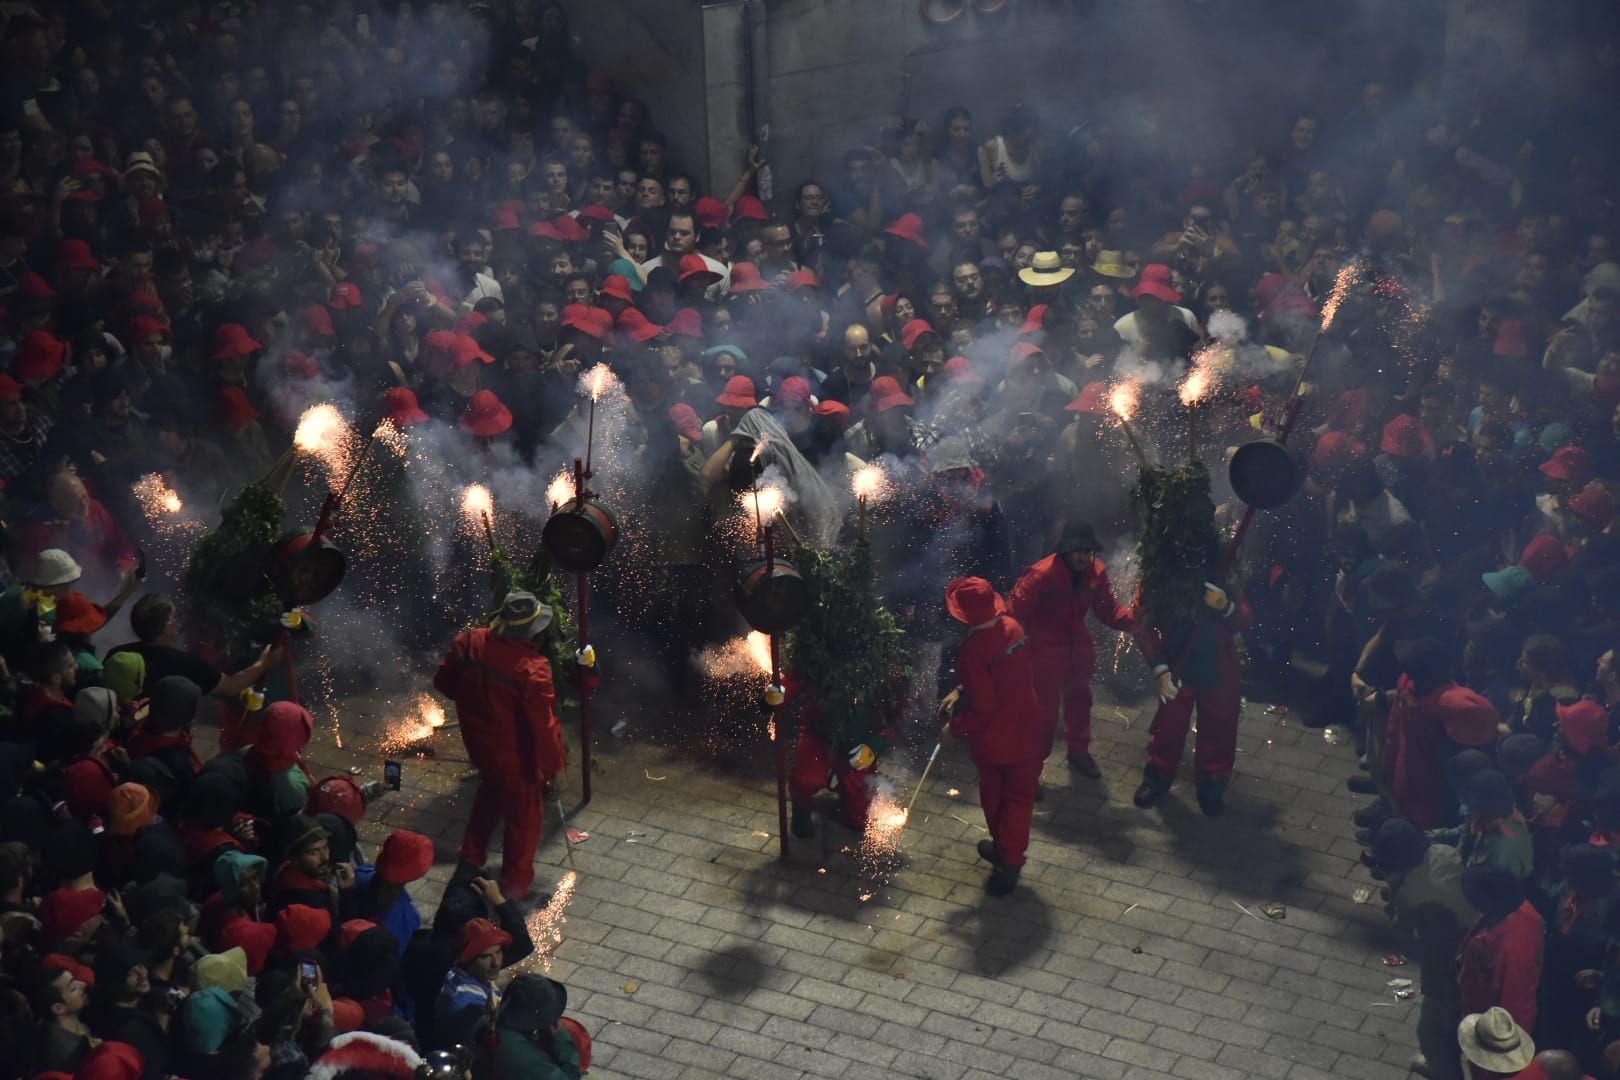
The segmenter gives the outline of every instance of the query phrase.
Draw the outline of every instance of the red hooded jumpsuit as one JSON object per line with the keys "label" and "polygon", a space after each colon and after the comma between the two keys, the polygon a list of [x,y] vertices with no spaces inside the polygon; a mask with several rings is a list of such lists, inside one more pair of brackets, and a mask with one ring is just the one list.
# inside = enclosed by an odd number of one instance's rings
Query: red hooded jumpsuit
{"label": "red hooded jumpsuit", "polygon": [[477,867],[484,864],[487,843],[497,821],[504,819],[502,891],[513,898],[526,895],[533,881],[533,864],[543,820],[542,801],[543,782],[566,768],[565,748],[556,709],[550,664],[533,642],[503,638],[484,627],[458,634],[435,676],[434,687],[455,702],[462,738],[471,760],[480,773],[479,786],[460,849],[460,858]]}

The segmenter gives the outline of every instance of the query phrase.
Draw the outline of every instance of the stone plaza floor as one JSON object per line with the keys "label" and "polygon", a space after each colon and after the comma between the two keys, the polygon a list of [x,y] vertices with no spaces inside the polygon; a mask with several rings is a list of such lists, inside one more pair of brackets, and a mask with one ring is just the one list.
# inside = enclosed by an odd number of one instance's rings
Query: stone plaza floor
{"label": "stone plaza floor", "polygon": [[[860,838],[817,814],[818,835],[778,859],[776,804],[767,743],[759,741],[757,764],[742,769],[632,738],[597,744],[592,802],[580,810],[577,746],[565,792],[571,825],[590,834],[576,849],[578,884],[556,942],[540,943],[596,1044],[592,1078],[800,1077],[1060,1080],[1401,1078],[1415,1046],[1416,999],[1398,1001],[1388,982],[1417,972],[1382,963],[1394,948],[1376,888],[1357,859],[1344,780],[1354,772],[1354,751],[1254,701],[1246,704],[1236,778],[1224,819],[1204,819],[1185,781],[1153,812],[1132,807],[1152,703],[1120,700],[1098,686],[1094,751],[1105,775],[1100,782],[1071,777],[1060,743],[1048,765],[1023,882],[1011,898],[987,898],[974,842],[986,835],[970,763],[960,745],[947,747],[901,836],[901,864],[881,876],[859,853]],[[449,729],[434,736],[435,757],[406,759],[404,790],[373,805],[360,832],[373,845],[392,828],[409,827],[435,838],[439,860],[428,880],[412,889],[426,913],[451,874],[473,783],[459,738]],[[359,698],[342,712],[344,750],[323,730],[309,751],[317,776],[352,767],[380,777],[379,721]],[[536,881],[548,888],[569,866],[550,804]],[[926,750],[891,768],[902,799],[916,780]],[[1261,911],[1282,904],[1281,919]]]}

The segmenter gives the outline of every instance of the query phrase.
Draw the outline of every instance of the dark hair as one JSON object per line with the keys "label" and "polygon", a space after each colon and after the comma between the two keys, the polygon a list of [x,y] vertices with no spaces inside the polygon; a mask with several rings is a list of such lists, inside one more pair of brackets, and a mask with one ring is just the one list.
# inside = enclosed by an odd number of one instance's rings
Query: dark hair
{"label": "dark hair", "polygon": [[67,673],[74,661],[73,653],[69,645],[62,641],[38,642],[28,653],[23,670],[34,682],[42,684],[49,683],[52,679]]}
{"label": "dark hair", "polygon": [[174,601],[167,594],[153,593],[140,598],[132,608],[130,618],[131,627],[138,640],[145,644],[152,644],[162,635],[177,610]]}
{"label": "dark hair", "polygon": [[173,955],[182,943],[182,925],[185,920],[185,913],[179,907],[167,907],[147,915],[140,923],[137,936],[139,945],[153,957],[154,961],[159,962]]}
{"label": "dark hair", "polygon": [[1567,674],[1569,670],[1569,661],[1567,649],[1560,639],[1550,634],[1539,633],[1526,638],[1523,644],[1523,654],[1528,663],[1537,671],[1549,677],[1557,677]]}
{"label": "dark hair", "polygon": [[26,886],[33,876],[33,864],[31,855],[26,845],[15,841],[0,843],[0,893],[9,892],[20,885]]}
{"label": "dark hair", "polygon": [[61,981],[62,975],[69,975],[69,983],[73,977],[66,967],[40,971],[30,996],[30,1000],[39,1019],[48,1022],[53,1006],[64,1001],[64,992],[68,984]]}

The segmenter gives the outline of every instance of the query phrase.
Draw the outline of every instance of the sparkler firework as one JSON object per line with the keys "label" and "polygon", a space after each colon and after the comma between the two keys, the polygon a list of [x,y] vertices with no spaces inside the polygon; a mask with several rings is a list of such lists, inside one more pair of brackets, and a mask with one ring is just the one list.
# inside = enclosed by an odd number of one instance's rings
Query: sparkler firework
{"label": "sparkler firework", "polygon": [[348,473],[352,455],[352,429],[335,406],[330,403],[320,403],[307,408],[301,416],[294,435],[294,447],[320,461],[330,476],[340,476]]}
{"label": "sparkler firework", "polygon": [[380,735],[379,744],[384,753],[393,756],[423,751],[435,733],[446,724],[446,715],[443,707],[437,699],[426,693],[418,693],[412,704],[412,711],[392,724]]}
{"label": "sparkler firework", "polygon": [[1140,463],[1145,468],[1148,464],[1148,460],[1129,423],[1137,410],[1140,398],[1140,386],[1137,382],[1129,380],[1118,384],[1109,393],[1109,407],[1119,421],[1121,428]]}
{"label": "sparkler firework", "polygon": [[1352,261],[1340,268],[1336,276],[1334,286],[1322,308],[1321,321],[1321,333],[1326,333],[1332,326],[1349,290],[1359,276],[1360,268],[1358,262]]}
{"label": "sparkler firework", "polygon": [[553,512],[558,508],[572,501],[576,496],[576,491],[573,473],[570,468],[564,467],[554,475],[546,490],[545,497]]}
{"label": "sparkler firework", "polygon": [[537,970],[549,971],[553,964],[555,952],[564,940],[562,927],[566,920],[566,912],[578,885],[578,871],[570,870],[561,878],[548,904],[531,912],[527,919],[527,927],[535,948],[534,953],[509,969],[516,974]]}

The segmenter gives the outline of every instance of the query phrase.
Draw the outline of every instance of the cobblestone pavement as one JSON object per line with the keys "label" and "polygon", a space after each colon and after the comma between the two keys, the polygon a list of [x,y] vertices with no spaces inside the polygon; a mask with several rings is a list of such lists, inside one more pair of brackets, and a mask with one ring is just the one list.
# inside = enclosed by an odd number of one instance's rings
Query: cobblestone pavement
{"label": "cobblestone pavement", "polygon": [[[1227,817],[1215,822],[1201,817],[1185,782],[1161,808],[1146,813],[1131,807],[1151,705],[1117,700],[1099,686],[1094,751],[1105,772],[1102,782],[1071,777],[1060,746],[1047,766],[1023,883],[1010,899],[986,898],[973,843],[985,835],[970,763],[959,746],[947,748],[903,835],[904,862],[885,882],[872,878],[849,852],[860,839],[817,815],[818,835],[779,861],[768,744],[759,744],[759,768],[728,771],[693,756],[636,741],[598,746],[593,801],[569,819],[591,837],[577,848],[578,884],[550,970],[570,987],[570,1008],[595,1034],[595,1078],[805,1077],[1059,1080],[1400,1078],[1413,1051],[1417,1001],[1396,1001],[1387,981],[1416,971],[1382,966],[1390,944],[1376,889],[1357,863],[1344,780],[1354,770],[1353,751],[1255,703],[1247,705]],[[453,730],[437,734],[437,757],[406,760],[404,791],[372,807],[361,835],[374,844],[392,827],[411,827],[436,839],[440,861],[416,896],[429,909],[451,872],[472,786],[463,751]],[[361,701],[343,714],[345,750],[322,738],[311,756],[328,771],[355,766],[380,777],[380,755]],[[567,867],[550,806],[538,881],[555,881]],[[904,794],[918,769],[895,767]],[[1260,905],[1284,904],[1285,918],[1267,918]],[[567,803],[578,802],[577,752]],[[1356,904],[1352,894],[1371,885],[1372,903]]]}

